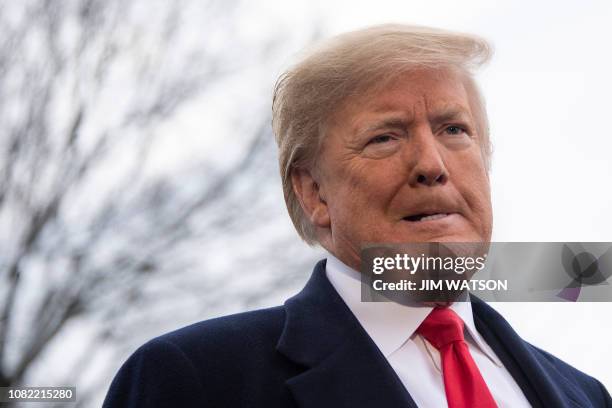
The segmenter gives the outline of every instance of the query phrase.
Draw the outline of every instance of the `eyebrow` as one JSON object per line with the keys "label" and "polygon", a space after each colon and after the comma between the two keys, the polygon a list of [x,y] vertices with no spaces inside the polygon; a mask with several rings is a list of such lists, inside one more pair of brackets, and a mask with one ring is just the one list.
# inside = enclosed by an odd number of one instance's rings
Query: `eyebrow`
{"label": "eyebrow", "polygon": [[457,105],[450,105],[452,106],[447,106],[433,112],[428,118],[430,123],[437,124],[455,120],[465,120],[471,122],[472,120],[472,116],[469,110]]}
{"label": "eyebrow", "polygon": [[412,121],[406,118],[398,117],[390,117],[377,122],[359,129],[358,133],[360,134],[367,133],[379,130],[392,128],[399,129],[407,129]]}
{"label": "eyebrow", "polygon": [[[459,105],[452,104],[454,105],[447,105],[433,111],[428,117],[429,122],[435,125],[450,121],[463,120],[471,123],[472,119],[470,111]],[[358,134],[370,133],[378,130],[394,128],[404,130],[408,128],[413,121],[413,118],[400,116],[395,117],[389,117],[363,127],[358,130]]]}

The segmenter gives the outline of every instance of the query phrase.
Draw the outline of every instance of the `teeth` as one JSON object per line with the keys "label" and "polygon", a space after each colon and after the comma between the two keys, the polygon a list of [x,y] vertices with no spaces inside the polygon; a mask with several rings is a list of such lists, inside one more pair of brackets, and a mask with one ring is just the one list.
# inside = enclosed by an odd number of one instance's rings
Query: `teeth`
{"label": "teeth", "polygon": [[420,219],[419,221],[426,221],[435,220],[443,218],[447,216],[447,214],[441,213],[440,214],[436,214],[427,216]]}

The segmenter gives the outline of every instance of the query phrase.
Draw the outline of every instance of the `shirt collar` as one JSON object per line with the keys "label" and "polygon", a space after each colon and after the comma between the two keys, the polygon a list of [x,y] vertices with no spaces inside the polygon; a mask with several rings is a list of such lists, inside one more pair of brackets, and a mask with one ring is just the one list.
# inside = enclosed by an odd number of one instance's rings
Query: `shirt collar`
{"label": "shirt collar", "polygon": [[[416,330],[434,308],[430,306],[414,305],[404,305],[393,302],[361,302],[361,274],[343,263],[332,254],[328,254],[326,265],[326,275],[333,286],[355,316],[361,325],[381,351],[385,357],[388,357],[410,339],[416,336]],[[450,307],[463,319],[466,330],[476,346],[496,364],[502,366],[501,362],[492,350],[476,330],[470,301],[454,302]]]}

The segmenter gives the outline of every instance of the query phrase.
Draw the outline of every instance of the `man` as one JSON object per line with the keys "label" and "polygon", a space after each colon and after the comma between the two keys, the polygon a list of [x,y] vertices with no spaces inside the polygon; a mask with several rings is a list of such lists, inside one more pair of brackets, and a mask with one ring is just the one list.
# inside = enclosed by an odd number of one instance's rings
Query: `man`
{"label": "man", "polygon": [[443,307],[360,302],[360,252],[365,243],[456,242],[489,242],[492,224],[488,169],[490,150],[486,112],[470,72],[489,59],[489,45],[477,37],[420,27],[385,25],[340,35],[316,49],[281,77],[276,87],[273,108],[273,124],[277,140],[285,198],[290,215],[300,236],[310,244],[319,243],[330,255],[317,264],[306,287],[282,306],[210,320],[158,337],[138,349],[122,367],[111,386],[104,405],[108,407],[216,406],[223,407],[491,407],[495,406],[590,407],[612,407],[611,398],[601,383],[521,339],[501,316],[477,298]]}

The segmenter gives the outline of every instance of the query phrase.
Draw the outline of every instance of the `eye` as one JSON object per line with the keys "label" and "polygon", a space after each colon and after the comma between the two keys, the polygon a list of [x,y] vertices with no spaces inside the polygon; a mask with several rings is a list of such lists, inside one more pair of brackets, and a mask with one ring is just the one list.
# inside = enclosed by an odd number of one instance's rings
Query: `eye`
{"label": "eye", "polygon": [[387,134],[384,134],[376,136],[375,137],[369,140],[368,144],[380,144],[388,142],[394,139],[393,136]]}
{"label": "eye", "polygon": [[363,157],[371,159],[383,159],[396,153],[401,147],[401,136],[394,133],[384,133],[375,136],[373,135],[366,140],[366,143],[361,145],[361,152]]}
{"label": "eye", "polygon": [[445,130],[448,134],[453,135],[459,135],[463,133],[467,133],[465,129],[459,126],[455,125],[450,125],[445,128]]}

